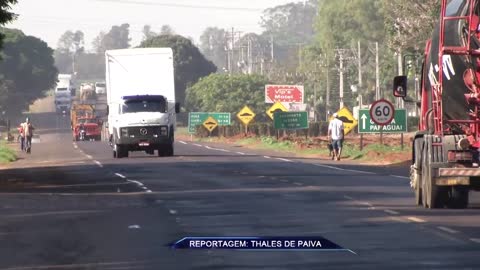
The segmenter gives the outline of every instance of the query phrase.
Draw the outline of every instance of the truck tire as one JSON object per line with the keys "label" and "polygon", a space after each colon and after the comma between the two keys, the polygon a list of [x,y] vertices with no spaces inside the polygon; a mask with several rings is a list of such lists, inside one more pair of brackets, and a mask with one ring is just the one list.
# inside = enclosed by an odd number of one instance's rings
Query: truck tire
{"label": "truck tire", "polygon": [[447,205],[451,208],[458,209],[464,209],[468,207],[469,197],[469,188],[466,186],[452,186],[450,192],[450,198],[449,205]]}
{"label": "truck tire", "polygon": [[168,145],[165,150],[166,154],[165,155],[169,157],[175,156],[174,155],[174,148],[173,143],[169,145]]}
{"label": "truck tire", "polygon": [[114,146],[113,154],[114,158],[120,159],[123,158],[128,158],[128,150],[124,147],[120,145],[116,144]]}
{"label": "truck tire", "polygon": [[423,205],[422,204],[422,154],[422,150],[424,142],[423,143],[423,138],[419,138],[414,141],[414,162],[413,167],[411,171],[411,175],[410,176],[413,182],[413,186],[415,194],[415,202],[417,206]]}
{"label": "truck tire", "polygon": [[433,170],[431,167],[431,163],[433,159],[432,152],[432,140],[431,136],[425,136],[422,158],[422,203],[425,208],[435,209],[436,208],[442,208],[446,205],[448,197],[448,190],[444,187],[440,187],[435,184],[433,178]]}

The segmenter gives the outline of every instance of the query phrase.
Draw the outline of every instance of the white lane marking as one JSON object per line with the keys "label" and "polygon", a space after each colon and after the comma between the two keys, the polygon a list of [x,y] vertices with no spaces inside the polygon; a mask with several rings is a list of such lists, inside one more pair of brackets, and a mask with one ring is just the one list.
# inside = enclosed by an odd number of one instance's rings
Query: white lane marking
{"label": "white lane marking", "polygon": [[150,190],[146,190],[146,193],[154,193]]}
{"label": "white lane marking", "polygon": [[350,200],[354,200],[354,198],[346,195],[344,195],[344,198]]}
{"label": "white lane marking", "polygon": [[438,227],[437,228],[448,233],[455,234],[459,232],[455,230],[447,227],[440,226]]}
{"label": "white lane marking", "polygon": [[127,177],[121,174],[117,173],[115,173],[115,175],[123,179],[126,179]]}
{"label": "white lane marking", "polygon": [[174,215],[178,213],[177,212],[176,210],[171,210],[173,209],[169,210],[170,214]]}
{"label": "white lane marking", "polygon": [[101,168],[103,168],[104,167],[102,163],[96,160],[93,162],[96,164]]}
{"label": "white lane marking", "polygon": [[414,222],[421,223],[425,223],[428,222],[420,218],[414,217],[408,217],[407,219]]}
{"label": "white lane marking", "polygon": [[275,158],[278,160],[288,162],[294,162],[292,160],[281,158]]}
{"label": "white lane marking", "polygon": [[128,226],[128,229],[138,229],[142,228],[138,225],[132,225]]}
{"label": "white lane marking", "polygon": [[281,179],[283,180],[279,180],[284,183],[289,183],[289,181],[284,179]]}
{"label": "white lane marking", "polygon": [[294,185],[300,186],[304,186],[303,185],[302,183],[295,182]]}
{"label": "white lane marking", "polygon": [[218,151],[229,153],[231,152],[231,151],[224,149],[215,149]]}
{"label": "white lane marking", "polygon": [[311,164],[318,167],[319,167],[331,169],[340,171],[351,172],[359,173],[364,174],[376,175],[377,173],[365,171],[349,169],[345,169],[337,167],[327,165],[317,164]]}
{"label": "white lane marking", "polygon": [[78,146],[76,145],[73,146],[75,147],[73,148],[78,149]]}
{"label": "white lane marking", "polygon": [[268,156],[264,156],[264,158],[269,159],[270,159],[272,158]]}
{"label": "white lane marking", "polygon": [[198,144],[192,144],[195,146],[200,147],[204,147],[202,145]]}
{"label": "white lane marking", "polygon": [[236,152],[237,154],[242,155],[247,155],[245,153],[241,152]]}
{"label": "white lane marking", "polygon": [[399,215],[400,213],[396,211],[387,209],[383,211],[385,212],[392,215]]}
{"label": "white lane marking", "polygon": [[127,180],[128,182],[133,183],[139,186],[140,187],[144,187],[144,184],[138,181],[134,180]]}
{"label": "white lane marking", "polygon": [[480,239],[478,238],[470,238],[469,240],[476,243],[480,244]]}
{"label": "white lane marking", "polygon": [[402,179],[411,179],[409,177],[394,175],[390,175],[390,177],[392,177]]}
{"label": "white lane marking", "polygon": [[187,143],[183,141],[179,141],[179,143],[186,145],[187,145]]}
{"label": "white lane marking", "polygon": [[88,159],[92,159],[94,158],[90,155],[85,155]]}

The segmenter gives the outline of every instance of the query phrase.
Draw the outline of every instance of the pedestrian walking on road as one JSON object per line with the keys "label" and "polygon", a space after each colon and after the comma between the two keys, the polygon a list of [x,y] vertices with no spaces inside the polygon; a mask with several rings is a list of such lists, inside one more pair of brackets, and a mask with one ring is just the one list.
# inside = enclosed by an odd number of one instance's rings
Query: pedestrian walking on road
{"label": "pedestrian walking on road", "polygon": [[19,135],[18,137],[20,144],[21,151],[24,151],[25,141],[25,135],[23,127],[24,123],[21,123],[19,127],[18,128]]}
{"label": "pedestrian walking on road", "polygon": [[328,139],[331,140],[334,152],[332,156],[332,160],[335,160],[340,161],[343,146],[344,138],[344,124],[339,118],[337,113],[334,113],[333,116],[334,119],[330,121],[328,129]]}
{"label": "pedestrian walking on road", "polygon": [[22,124],[23,129],[25,137],[24,147],[26,152],[29,153],[30,153],[33,134],[34,129],[35,129],[31,123],[29,118],[27,116],[26,121],[26,122]]}

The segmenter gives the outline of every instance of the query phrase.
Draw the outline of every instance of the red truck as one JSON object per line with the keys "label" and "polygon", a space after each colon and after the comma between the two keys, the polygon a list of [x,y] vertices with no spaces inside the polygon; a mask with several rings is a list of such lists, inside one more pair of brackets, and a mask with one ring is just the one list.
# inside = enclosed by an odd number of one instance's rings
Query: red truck
{"label": "red truck", "polygon": [[[411,185],[415,192],[415,200],[418,205],[422,205],[427,208],[468,208],[469,191],[480,191],[480,170],[479,166],[480,132],[480,7],[479,1],[469,0],[442,0],[440,20],[431,38],[427,43],[424,55],[420,92],[415,94],[421,98],[416,101],[421,113],[419,121],[419,130],[415,135],[412,147],[412,163],[410,173]],[[399,76],[394,79],[393,88],[394,96],[403,98],[407,101],[415,101],[407,96],[407,76]]]}
{"label": "red truck", "polygon": [[92,140],[99,141],[101,140],[101,132],[102,126],[96,118],[90,117],[81,117],[77,119],[77,123],[76,124],[73,128],[73,137],[75,141],[88,141]]}

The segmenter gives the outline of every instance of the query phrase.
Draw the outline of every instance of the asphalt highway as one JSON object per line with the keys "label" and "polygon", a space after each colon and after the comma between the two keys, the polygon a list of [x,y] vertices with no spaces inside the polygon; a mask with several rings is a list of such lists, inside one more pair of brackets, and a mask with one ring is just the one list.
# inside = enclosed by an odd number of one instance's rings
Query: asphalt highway
{"label": "asphalt highway", "polygon": [[[104,142],[72,142],[68,118],[49,113],[32,115],[33,123],[38,127],[38,134],[30,155],[20,154],[21,160],[0,171],[0,269],[206,269],[474,269],[480,269],[480,195],[471,193],[471,208],[463,210],[428,210],[416,207],[407,176],[408,168],[369,167],[339,162],[294,158],[272,152],[253,151],[237,146],[176,141],[174,158],[162,158],[134,152],[129,159],[113,160],[111,148]],[[167,244],[187,236],[322,236],[352,251],[346,252],[288,251],[250,252],[230,250],[172,250]]]}

